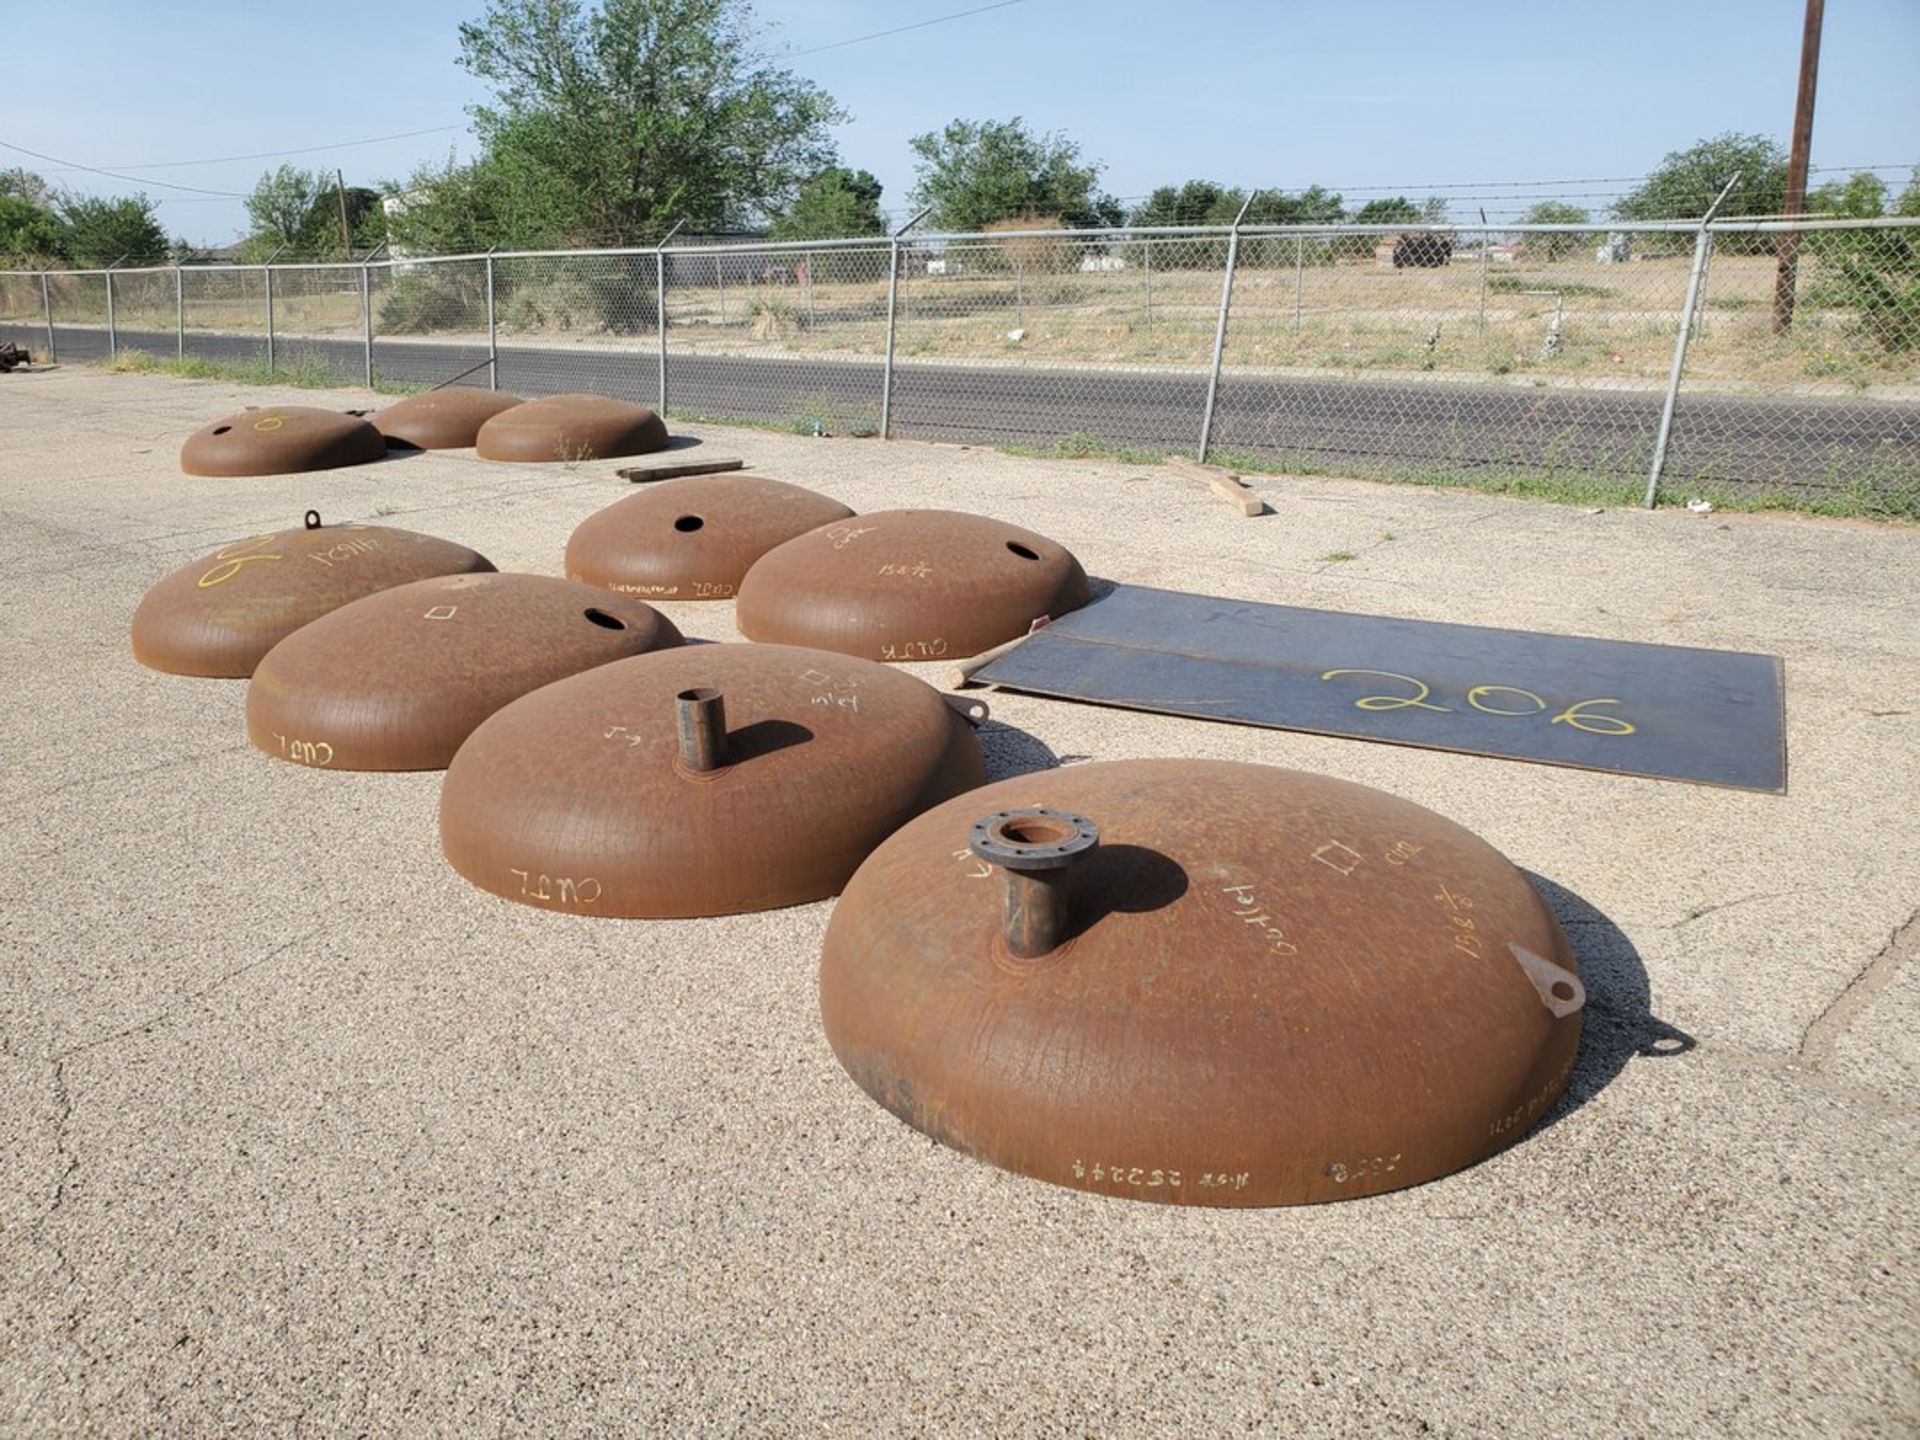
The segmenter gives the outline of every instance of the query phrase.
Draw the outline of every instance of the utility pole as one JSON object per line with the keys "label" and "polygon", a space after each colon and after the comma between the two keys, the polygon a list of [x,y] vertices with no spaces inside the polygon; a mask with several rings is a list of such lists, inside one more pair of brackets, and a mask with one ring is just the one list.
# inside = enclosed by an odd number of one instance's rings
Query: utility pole
{"label": "utility pole", "polygon": [[[1784,211],[1788,218],[1804,212],[1804,208],[1824,8],[1824,0],[1806,0],[1801,60]],[[1774,332],[1784,334],[1791,328],[1795,301],[1800,234],[1791,231],[1780,233],[1772,319]]]}
{"label": "utility pole", "polygon": [[344,181],[342,171],[336,168],[336,176],[340,223],[343,247],[343,257],[350,260],[352,255],[351,234],[348,217],[348,208],[344,193]]}

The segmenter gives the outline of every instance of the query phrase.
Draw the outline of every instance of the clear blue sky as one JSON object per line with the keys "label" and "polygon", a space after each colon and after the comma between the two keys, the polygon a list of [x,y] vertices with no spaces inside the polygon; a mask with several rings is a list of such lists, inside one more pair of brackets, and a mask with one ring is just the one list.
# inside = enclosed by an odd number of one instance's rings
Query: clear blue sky
{"label": "clear blue sky", "polygon": [[[889,211],[905,211],[913,173],[907,138],[953,119],[1022,116],[1036,129],[1064,131],[1104,166],[1104,186],[1123,198],[1190,177],[1293,190],[1318,181],[1362,201],[1381,188],[1419,194],[1453,184],[1456,217],[1513,208],[1483,183],[1643,175],[1666,152],[1727,129],[1789,136],[1801,29],[1802,0],[1584,0],[1580,3],[1250,0],[1024,0],[997,10],[793,59],[790,65],[829,89],[855,117],[838,135],[844,160],[881,178]],[[155,3],[149,0],[11,6],[4,23],[10,58],[0,140],[105,169],[297,148],[463,123],[481,91],[457,65],[456,24],[481,12],[483,0]],[[1836,0],[1828,6],[1813,154],[1816,167],[1920,162],[1920,0]],[[799,51],[970,8],[986,0],[763,0],[772,48]],[[350,184],[403,176],[422,160],[472,148],[464,132],[286,157],[293,164],[344,168]],[[245,225],[240,202],[167,190],[148,184],[169,230],[202,245],[231,240]],[[275,159],[135,170],[141,179],[243,193]],[[0,165],[21,163],[76,191],[113,192],[138,188],[0,150]],[[1557,186],[1598,213],[1618,186]]]}

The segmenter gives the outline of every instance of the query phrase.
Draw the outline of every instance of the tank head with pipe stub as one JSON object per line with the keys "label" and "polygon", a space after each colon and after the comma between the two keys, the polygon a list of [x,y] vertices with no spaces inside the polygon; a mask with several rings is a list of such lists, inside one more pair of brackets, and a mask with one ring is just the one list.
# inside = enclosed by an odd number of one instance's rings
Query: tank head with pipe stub
{"label": "tank head with pipe stub", "polygon": [[1442,816],[1374,789],[1296,771],[1228,761],[1142,760],[1083,764],[995,783],[941,804],[903,826],[859,868],[835,908],[824,939],[819,996],[828,1040],[853,1080],[892,1113],[943,1143],[1020,1174],[1099,1193],[1168,1203],[1237,1206],[1309,1203],[1377,1193],[1446,1175],[1514,1143],[1550,1110],[1569,1080],[1579,1041],[1585,991],[1561,928],[1524,874],[1486,843]]}
{"label": "tank head with pipe stub", "polygon": [[969,720],[985,713],[976,703],[966,715],[917,678],[878,664],[798,647],[707,643],[619,661],[540,689],[501,710],[476,729],[454,758],[441,793],[441,836],[448,861],[475,885],[522,904],[602,916],[675,917],[740,913],[802,903],[835,895],[873,847],[922,810],[983,782],[985,761]]}

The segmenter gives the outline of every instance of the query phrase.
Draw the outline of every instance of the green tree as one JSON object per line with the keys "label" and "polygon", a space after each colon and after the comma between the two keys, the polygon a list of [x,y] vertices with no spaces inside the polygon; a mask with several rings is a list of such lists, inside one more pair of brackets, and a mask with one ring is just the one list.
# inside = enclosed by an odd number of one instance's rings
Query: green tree
{"label": "green tree", "polygon": [[[1718,212],[1725,217],[1779,214],[1785,206],[1787,158],[1778,143],[1761,135],[1729,133],[1703,140],[1687,150],[1670,152],[1642,184],[1615,203],[1613,213],[1622,220],[1648,221],[1698,218],[1711,206],[1729,180],[1740,177]],[[1773,250],[1776,240],[1769,234],[1728,234],[1720,237],[1719,247],[1735,253],[1759,253]],[[1690,243],[1682,236],[1664,243],[1674,250]]]}
{"label": "green tree", "polygon": [[[1130,223],[1139,226],[1173,226],[1229,223],[1238,207],[1237,199],[1229,210],[1226,201],[1233,192],[1210,180],[1194,179],[1177,186],[1159,186],[1129,216]],[[1224,223],[1220,218],[1224,209],[1226,214]]]}
{"label": "green tree", "polygon": [[[1587,235],[1580,233],[1562,233],[1531,233],[1525,236],[1525,245],[1530,254],[1550,260],[1557,260],[1583,250],[1587,244]],[[1590,213],[1586,209],[1563,202],[1547,200],[1538,202],[1528,209],[1522,217],[1523,223],[1543,225],[1583,225],[1590,222]]]}
{"label": "green tree", "polygon": [[1888,191],[1886,183],[1872,172],[1858,171],[1843,181],[1832,181],[1808,193],[1805,207],[1808,213],[1846,218],[1877,218],[1884,215]]}
{"label": "green tree", "polygon": [[[298,228],[293,248],[302,255],[329,258],[343,255],[341,213],[342,191],[336,181],[324,184],[314,196]],[[346,186],[344,190],[348,243],[354,249],[371,249],[387,238],[386,219],[380,191],[360,186]]]}
{"label": "green tree", "polygon": [[164,263],[168,253],[168,241],[158,222],[152,202],[143,194],[116,198],[65,195],[59,200],[59,214],[68,231],[67,254],[74,263],[83,267],[106,267],[120,262],[132,265]]}
{"label": "green tree", "polygon": [[10,259],[43,261],[65,257],[68,238],[66,226],[50,205],[50,189],[41,176],[16,167],[0,173],[0,255]]}
{"label": "green tree", "polygon": [[[1131,222],[1140,225],[1232,225],[1248,196],[1244,190],[1196,179],[1177,187],[1159,187],[1132,213]],[[1247,224],[1309,225],[1338,223],[1346,217],[1342,197],[1316,184],[1294,195],[1277,189],[1259,189],[1246,213]]]}
{"label": "green tree", "polygon": [[505,177],[484,158],[462,163],[449,156],[443,163],[423,163],[406,180],[387,184],[395,203],[387,218],[388,237],[396,253],[412,255],[449,254],[497,246],[512,249],[536,248],[560,238],[545,227],[545,217],[521,216],[514,206]]}
{"label": "green tree", "polygon": [[1081,162],[1079,146],[1061,134],[1033,134],[1019,116],[1007,121],[952,121],[942,130],[913,137],[909,143],[916,158],[915,203],[932,207],[931,221],[936,229],[959,232],[976,231],[999,219],[1037,215],[1058,216],[1069,229],[1121,224],[1124,215],[1117,201],[1097,189],[1101,165]]}
{"label": "green tree", "polygon": [[604,0],[591,8],[577,0],[490,0],[481,20],[460,26],[461,65],[493,87],[494,102],[473,112],[486,157],[481,179],[521,225],[552,241],[645,244],[678,222],[710,230],[787,209],[803,181],[834,159],[829,127],[847,117],[819,86],[764,59],[754,45],[751,11],[743,0]]}
{"label": "green tree", "polygon": [[[1247,210],[1246,223],[1257,224],[1302,225],[1332,225],[1346,219],[1342,195],[1314,185],[1293,195],[1277,190],[1260,190]],[[1232,212],[1226,215],[1226,222],[1230,224],[1244,198],[1242,191],[1230,191],[1227,198],[1233,202]]]}
{"label": "green tree", "polygon": [[301,242],[303,229],[318,197],[326,186],[325,177],[320,173],[283,164],[273,171],[263,173],[244,205],[253,228],[253,238],[266,243],[268,249],[297,246]]}
{"label": "green tree", "polygon": [[1421,208],[1403,195],[1386,199],[1378,199],[1366,202],[1353,216],[1354,224],[1378,226],[1421,223],[1423,217]]}
{"label": "green tree", "polygon": [[883,186],[869,171],[832,166],[811,177],[801,187],[791,207],[771,224],[770,233],[774,240],[801,240],[884,234],[888,227],[878,208]]}
{"label": "green tree", "polygon": [[[1809,303],[1851,309],[1857,316],[1861,332],[1891,352],[1920,351],[1920,229],[1887,227],[1806,232],[1805,242],[1820,263],[1806,292]],[[1853,218],[1876,218],[1884,211],[1886,186],[1873,177],[1857,174],[1839,185],[1839,195],[1815,193],[1824,202],[1809,209],[1853,207]],[[1893,216],[1920,217],[1920,166],[1892,206]]]}
{"label": "green tree", "polygon": [[16,197],[43,208],[51,208],[54,198],[52,190],[42,176],[19,167],[14,167],[0,172],[0,196]]}

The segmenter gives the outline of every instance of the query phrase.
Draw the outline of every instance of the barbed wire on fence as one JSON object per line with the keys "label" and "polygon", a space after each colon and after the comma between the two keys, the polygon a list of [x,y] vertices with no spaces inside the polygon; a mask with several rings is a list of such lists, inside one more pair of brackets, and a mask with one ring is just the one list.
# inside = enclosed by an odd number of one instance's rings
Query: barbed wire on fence
{"label": "barbed wire on fence", "polygon": [[1920,220],[1350,226],[1142,227],[1112,231],[1026,231],[783,242],[726,236],[688,245],[317,262],[0,273],[0,337],[75,360],[126,350],[353,382],[428,385],[478,366],[466,381],[530,394],[589,388],[658,405],[676,416],[779,426],[810,434],[874,433],[1022,446],[1061,454],[1199,451],[1236,465],[1615,496],[1639,490],[1920,518]]}

